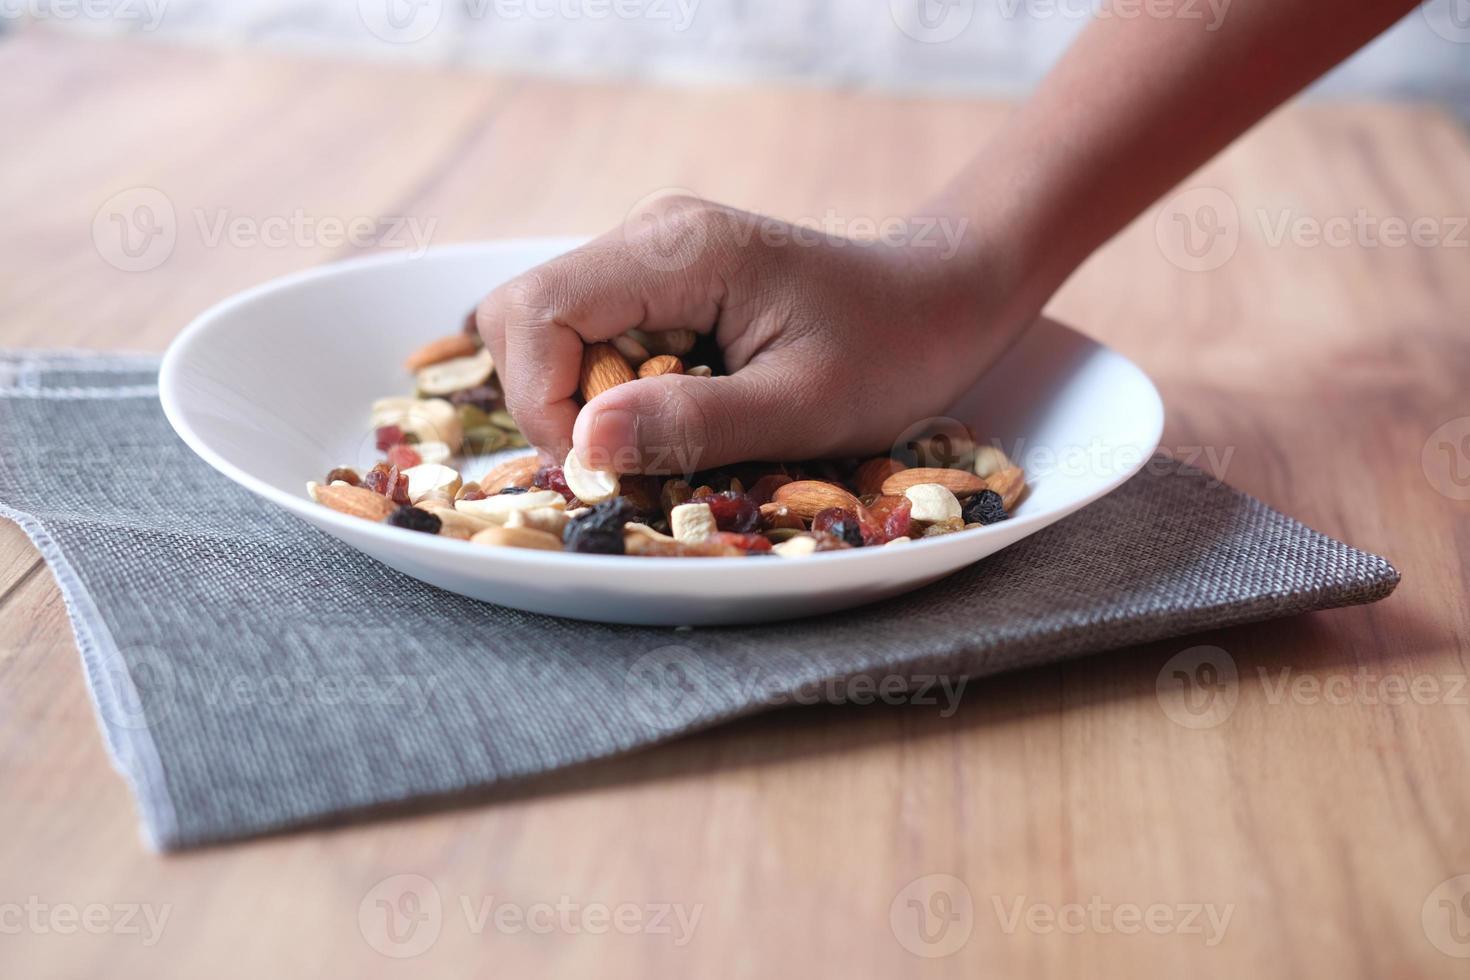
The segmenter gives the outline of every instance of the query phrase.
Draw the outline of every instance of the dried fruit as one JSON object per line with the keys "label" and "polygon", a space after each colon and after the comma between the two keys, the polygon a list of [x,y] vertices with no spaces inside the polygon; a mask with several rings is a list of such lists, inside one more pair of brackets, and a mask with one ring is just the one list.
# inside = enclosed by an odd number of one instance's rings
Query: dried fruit
{"label": "dried fruit", "polygon": [[391,525],[413,531],[430,534],[438,534],[442,526],[441,518],[430,512],[411,506],[401,506],[392,512],[387,519]]}
{"label": "dried fruit", "polygon": [[779,488],[775,494],[773,502],[787,506],[790,511],[806,519],[811,519],[824,510],[835,507],[857,512],[859,504],[857,498],[840,486],[820,481],[804,480],[790,483]]}
{"label": "dried fruit", "polygon": [[556,491],[562,495],[570,506],[577,498],[566,483],[562,466],[543,466],[537,470],[534,477],[533,486]]}
{"label": "dried fruit", "polygon": [[378,463],[363,478],[362,487],[390,499],[400,505],[410,504],[407,479],[397,467],[387,463]]}
{"label": "dried fruit", "polygon": [[966,471],[934,468],[914,468],[895,473],[883,482],[881,490],[884,495],[902,495],[911,487],[922,485],[939,485],[958,497],[967,497],[986,489],[987,481]]}
{"label": "dried fruit", "polygon": [[328,484],[344,482],[352,486],[360,486],[361,478],[355,469],[344,467],[338,467],[330,471],[327,475],[324,482]]}
{"label": "dried fruit", "polygon": [[993,490],[987,489],[976,495],[964,506],[962,515],[967,524],[972,523],[983,525],[988,525],[1007,520],[1009,516],[1005,508],[1002,496]]}
{"label": "dried fruit", "polygon": [[852,547],[861,547],[865,544],[857,513],[841,508],[829,508],[817,514],[812,522],[812,531],[817,532],[827,532],[841,539]]}
{"label": "dried fruit", "polygon": [[492,383],[488,383],[454,392],[447,396],[448,400],[458,408],[472,407],[486,414],[494,425],[493,413],[503,410],[504,402],[502,391]]}
{"label": "dried fruit", "polygon": [[397,445],[390,448],[386,453],[388,463],[402,470],[418,467],[423,461],[421,455],[414,447],[407,445]]}
{"label": "dried fruit", "polygon": [[430,342],[412,353],[404,362],[404,369],[410,373],[416,373],[429,366],[454,359],[473,356],[479,348],[476,337],[463,334],[440,338]]}
{"label": "dried fruit", "polygon": [[912,505],[911,518],[920,523],[932,523],[962,519],[962,509],[959,501],[949,489],[943,486],[931,483],[912,486],[904,490],[904,495]]}
{"label": "dried fruit", "polygon": [[772,552],[772,543],[760,534],[748,534],[724,532],[718,532],[710,536],[708,540],[714,543],[728,545],[739,549],[745,552]]}
{"label": "dried fruit", "polygon": [[743,534],[756,531],[760,528],[761,518],[760,509],[754,501],[745,494],[733,491],[718,493],[704,499],[704,503],[710,508],[719,531]]}
{"label": "dried fruit", "polygon": [[482,348],[470,356],[460,357],[427,366],[418,371],[415,376],[416,387],[421,394],[428,396],[442,396],[483,385],[490,377],[495,366],[489,350]]}
{"label": "dried fruit", "polygon": [[599,554],[625,554],[625,526],[633,508],[620,499],[613,499],[594,507],[590,512],[567,525],[563,533],[563,539],[567,549],[578,553]]}
{"label": "dried fruit", "polygon": [[404,443],[405,434],[400,425],[385,425],[378,427],[375,431],[375,445],[378,450],[385,452],[393,447]]}
{"label": "dried fruit", "polygon": [[361,487],[308,484],[308,492],[315,501],[341,513],[376,522],[382,521],[395,511],[395,504],[388,498]]}
{"label": "dried fruit", "polygon": [[609,343],[594,343],[584,347],[581,367],[580,388],[584,401],[589,402],[614,387],[635,380],[636,376],[628,362],[618,350]]}
{"label": "dried fruit", "polygon": [[575,450],[569,452],[562,468],[562,474],[568,487],[575,496],[586,504],[595,505],[618,496],[620,489],[619,474],[610,470],[595,469],[584,464]]}
{"label": "dried fruit", "polygon": [[684,366],[681,360],[675,355],[665,354],[653,357],[643,362],[638,369],[638,378],[645,378],[684,373]]}

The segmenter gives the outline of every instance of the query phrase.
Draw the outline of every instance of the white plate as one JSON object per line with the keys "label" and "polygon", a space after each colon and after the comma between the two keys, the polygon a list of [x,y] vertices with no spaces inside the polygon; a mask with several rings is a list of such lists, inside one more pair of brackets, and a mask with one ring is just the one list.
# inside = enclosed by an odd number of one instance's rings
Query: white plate
{"label": "white plate", "polygon": [[989,527],[895,547],[823,554],[804,559],[649,559],[483,548],[351,518],[310,502],[303,487],[333,465],[370,463],[373,453],[367,417],[371,401],[412,387],[399,366],[407,353],[431,337],[452,331],[492,286],[577,244],[569,240],[528,240],[436,249],[416,258],[394,256],[351,261],[279,279],[226,300],[196,319],[170,346],[159,379],[164,410],[189,447],[227,477],[401,572],[456,593],[521,609],[580,619],[636,624],[699,625],[777,620],[861,605],[919,588],[1031,535],[1114,489],[1140,468],[1157,447],[1163,424],[1162,402],[1150,379],[1127,359],[1058,324],[1042,320],[948,414],[1001,443],[1027,470],[1031,490],[1011,520]]}

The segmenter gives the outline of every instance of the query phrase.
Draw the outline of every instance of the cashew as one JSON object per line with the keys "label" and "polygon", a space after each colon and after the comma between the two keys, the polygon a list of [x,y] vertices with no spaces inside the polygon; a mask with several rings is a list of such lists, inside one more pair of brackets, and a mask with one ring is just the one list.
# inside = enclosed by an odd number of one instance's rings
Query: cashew
{"label": "cashew", "polygon": [[962,508],[958,498],[949,489],[937,484],[919,484],[905,489],[904,494],[910,501],[912,506],[911,514],[912,520],[922,523],[937,523],[962,517]]}
{"label": "cashew", "polygon": [[783,558],[797,558],[809,556],[816,552],[818,541],[810,535],[798,535],[772,547],[772,552]]}
{"label": "cashew", "polygon": [[569,489],[583,502],[590,505],[595,505],[616,497],[620,490],[620,482],[616,472],[593,469],[584,465],[574,450],[567,455],[563,468],[563,476]]}
{"label": "cashew", "polygon": [[416,374],[416,386],[421,393],[435,396],[444,395],[483,384],[489,379],[494,367],[492,356],[488,350],[483,348],[475,354],[440,362],[420,369]]}
{"label": "cashew", "polygon": [[549,507],[540,507],[524,510],[516,510],[509,513],[504,526],[508,528],[524,527],[552,534],[560,538],[568,522],[566,511],[562,508]]}
{"label": "cashew", "polygon": [[408,480],[408,495],[411,502],[416,504],[430,495],[436,493],[446,493],[451,501],[463,482],[459,473],[450,467],[434,463],[425,463],[402,471]]}
{"label": "cashew", "polygon": [[512,512],[547,507],[565,510],[565,500],[560,493],[549,491],[532,491],[524,494],[502,494],[478,500],[459,499],[454,504],[456,511],[499,525],[504,525]]}
{"label": "cashew", "polygon": [[678,505],[671,512],[670,521],[674,536],[679,542],[696,542],[704,540],[717,531],[717,525],[710,506],[704,503],[695,502]]}

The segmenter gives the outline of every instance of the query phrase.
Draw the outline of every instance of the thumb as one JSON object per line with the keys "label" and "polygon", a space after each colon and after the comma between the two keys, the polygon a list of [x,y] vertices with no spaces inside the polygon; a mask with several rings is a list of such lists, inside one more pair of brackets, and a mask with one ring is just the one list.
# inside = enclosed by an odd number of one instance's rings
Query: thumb
{"label": "thumb", "polygon": [[819,414],[804,403],[814,401],[773,364],[752,363],[732,376],[713,378],[666,375],[625,383],[599,395],[578,414],[573,439],[576,452],[587,465],[624,472],[685,474],[738,462],[791,458],[809,453],[815,448],[809,435],[820,422]]}

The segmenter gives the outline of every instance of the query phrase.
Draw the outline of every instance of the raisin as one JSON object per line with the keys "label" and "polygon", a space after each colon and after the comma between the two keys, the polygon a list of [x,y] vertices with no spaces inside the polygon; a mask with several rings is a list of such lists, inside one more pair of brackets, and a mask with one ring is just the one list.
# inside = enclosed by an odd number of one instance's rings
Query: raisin
{"label": "raisin", "polygon": [[715,493],[703,500],[710,507],[719,530],[739,534],[747,534],[757,531],[760,526],[760,512],[759,507],[752,498],[742,493],[735,492]]}
{"label": "raisin", "polygon": [[375,442],[377,450],[385,452],[394,446],[404,443],[404,432],[398,425],[388,425],[375,429]]}
{"label": "raisin", "polygon": [[418,451],[407,445],[396,445],[387,450],[387,459],[390,464],[404,470],[419,466],[422,462],[422,458]]}
{"label": "raisin", "polygon": [[378,494],[388,497],[401,505],[409,505],[408,492],[408,480],[397,468],[388,463],[378,463],[363,479],[362,486]]}
{"label": "raisin", "polygon": [[633,507],[619,497],[596,506],[588,513],[568,523],[563,534],[563,540],[567,550],[579,553],[620,555],[625,553],[624,526],[632,517]]}
{"label": "raisin", "polygon": [[394,526],[413,531],[430,534],[438,534],[442,526],[442,521],[438,516],[427,511],[411,506],[401,506],[388,517],[388,523]]}
{"label": "raisin", "polygon": [[329,485],[338,481],[345,482],[353,486],[359,486],[361,483],[361,477],[354,469],[346,467],[340,467],[332,469],[327,475],[325,482]]}
{"label": "raisin", "polygon": [[862,547],[865,542],[857,514],[843,508],[834,508],[824,509],[815,516],[812,526],[813,532],[826,532],[840,539],[850,547]]}
{"label": "raisin", "polygon": [[1007,520],[1009,516],[1005,509],[1002,496],[992,490],[986,489],[973,497],[963,508],[963,518],[966,523],[976,523],[988,525]]}
{"label": "raisin", "polygon": [[[498,495],[521,495],[529,492],[529,488],[512,486],[508,486],[500,490]],[[467,493],[464,499],[484,499],[483,493],[479,498],[470,498]]]}

